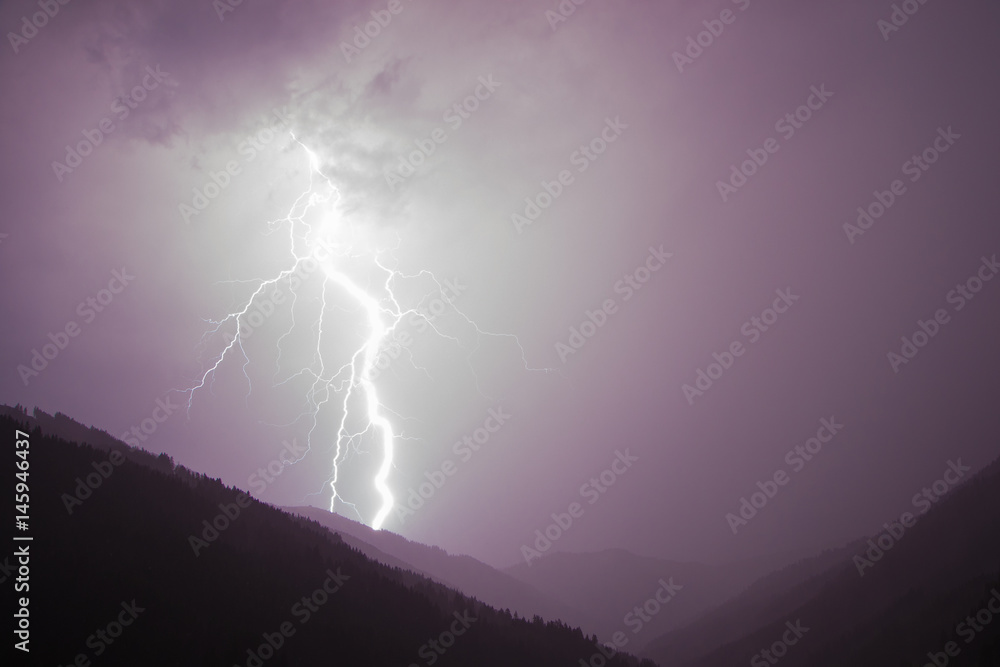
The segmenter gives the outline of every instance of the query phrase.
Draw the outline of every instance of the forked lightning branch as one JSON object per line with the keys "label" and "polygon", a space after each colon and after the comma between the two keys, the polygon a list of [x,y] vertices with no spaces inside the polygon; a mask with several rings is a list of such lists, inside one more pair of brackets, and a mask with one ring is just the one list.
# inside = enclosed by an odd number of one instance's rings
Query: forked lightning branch
{"label": "forked lightning branch", "polygon": [[[389,265],[399,247],[372,247],[358,240],[358,230],[336,218],[335,210],[340,196],[332,182],[322,173],[320,157],[296,139],[309,159],[310,183],[291,206],[286,216],[269,224],[271,232],[287,232],[287,267],[267,277],[241,282],[252,285],[252,292],[238,307],[212,323],[201,343],[223,348],[210,358],[197,381],[187,389],[189,412],[197,393],[211,385],[217,374],[238,367],[246,380],[249,396],[253,388],[246,367],[251,362],[244,344],[247,334],[276,320],[274,295],[279,288],[287,289],[291,298],[289,323],[275,343],[278,364],[289,347],[288,337],[308,334],[316,346],[310,363],[294,371],[279,384],[305,379],[304,411],[298,420],[305,420],[308,430],[306,451],[294,464],[311,455],[315,443],[333,440],[321,449],[332,450],[330,474],[323,487],[328,487],[330,512],[348,506],[362,521],[366,520],[355,504],[343,498],[338,490],[342,465],[349,453],[362,454],[362,443],[375,443],[380,462],[372,482],[379,499],[379,507],[370,524],[379,530],[396,503],[388,480],[393,468],[398,435],[380,395],[376,381],[379,360],[404,322],[419,319],[438,335],[461,346],[461,339],[443,330],[419,303],[404,308],[396,294],[400,280],[426,278],[436,286],[436,295],[445,295],[445,286],[427,269],[408,275]],[[515,335],[484,331],[446,298],[458,321],[474,333],[477,349],[481,335],[508,338],[514,343],[525,370],[550,370],[529,367],[523,349]],[[349,350],[336,349],[339,332],[360,329],[365,332],[361,342]],[[329,409],[339,415],[335,437],[322,434],[321,417]],[[369,281],[351,276],[346,267],[362,264],[369,273]],[[338,307],[345,297],[356,307],[352,312]],[[307,319],[299,313],[312,307]],[[266,311],[269,322],[263,323],[261,313]],[[370,275],[382,276],[371,281]]]}

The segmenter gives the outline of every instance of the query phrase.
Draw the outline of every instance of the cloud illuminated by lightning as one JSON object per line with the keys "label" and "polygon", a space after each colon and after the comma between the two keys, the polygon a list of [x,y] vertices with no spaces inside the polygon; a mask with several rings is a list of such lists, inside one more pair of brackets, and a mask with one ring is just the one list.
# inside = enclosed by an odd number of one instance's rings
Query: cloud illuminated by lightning
{"label": "cloud illuminated by lightning", "polygon": [[[290,327],[277,339],[277,362],[280,368],[283,341],[302,327],[296,323],[295,312],[300,290],[318,269],[322,284],[319,306],[308,328],[314,334],[316,347],[312,362],[278,384],[302,377],[313,379],[305,398],[308,407],[302,415],[310,421],[305,458],[310,454],[323,408],[338,394],[340,415],[328,484],[330,492],[330,511],[336,511],[338,500],[363,519],[355,506],[340,496],[337,489],[341,464],[352,451],[358,452],[361,439],[370,433],[376,437],[382,458],[373,482],[381,503],[371,525],[379,530],[395,505],[388,479],[394,464],[395,447],[398,437],[374,382],[380,354],[405,318],[414,315],[423,319],[437,335],[458,343],[459,339],[443,332],[419,308],[402,308],[393,290],[396,280],[429,276],[443,296],[443,286],[431,272],[425,270],[413,277],[388,266],[383,257],[399,249],[358,247],[353,227],[335,224],[334,210],[340,194],[329,178],[322,173],[320,157],[292,135],[292,139],[304,150],[309,162],[309,186],[296,199],[285,217],[269,223],[269,232],[288,231],[288,265],[268,278],[241,281],[255,286],[249,297],[220,320],[212,320],[202,340],[203,345],[220,336],[223,341],[222,351],[210,359],[199,379],[187,391],[189,411],[196,393],[211,383],[228,357],[237,355],[243,358],[242,371],[247,382],[249,398],[252,387],[246,368],[250,361],[242,342],[255,301],[266,299],[265,293],[287,282],[292,298]],[[353,302],[361,312],[366,334],[360,346],[351,353],[348,361],[335,370],[328,370],[324,350],[325,325],[335,292]],[[384,274],[384,281],[375,289],[360,284],[341,265],[360,260],[371,270]],[[453,310],[479,335],[510,338],[519,350],[524,369],[548,371],[529,367],[523,349],[515,336],[484,331],[451,303]],[[313,212],[319,215],[320,222],[313,221]],[[354,410],[357,402],[362,403],[361,410]],[[360,421],[360,427],[351,427],[355,421]]]}

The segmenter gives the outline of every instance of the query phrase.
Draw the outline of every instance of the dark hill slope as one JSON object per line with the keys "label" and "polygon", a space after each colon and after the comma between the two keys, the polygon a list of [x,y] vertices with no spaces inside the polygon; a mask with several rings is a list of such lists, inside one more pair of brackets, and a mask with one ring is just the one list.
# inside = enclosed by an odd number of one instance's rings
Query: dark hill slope
{"label": "dark hill slope", "polygon": [[[103,465],[110,453],[43,435],[35,428],[30,436],[30,573],[31,665],[68,665],[81,653],[96,665],[258,665],[247,653],[265,644],[265,632],[281,648],[261,651],[264,665],[386,667],[433,664],[443,666],[574,665],[597,650],[580,632],[558,623],[514,618],[412,573],[374,563],[324,528],[247,498],[237,517],[223,521],[220,503],[233,515],[242,495],[216,481],[178,467],[171,473],[127,460],[117,466]],[[0,430],[11,444],[2,466],[7,479],[14,480],[13,434],[24,422],[3,415]],[[89,475],[96,488],[68,513],[64,500]],[[189,539],[205,531],[205,521],[219,523],[218,537],[209,532],[196,557]],[[6,503],[5,525],[13,526],[13,507]],[[99,484],[95,464],[111,474]],[[284,624],[290,636],[279,641],[276,634]],[[618,667],[629,664],[621,657],[607,663]],[[131,622],[119,635],[118,619]],[[13,576],[1,585],[13,586]]]}

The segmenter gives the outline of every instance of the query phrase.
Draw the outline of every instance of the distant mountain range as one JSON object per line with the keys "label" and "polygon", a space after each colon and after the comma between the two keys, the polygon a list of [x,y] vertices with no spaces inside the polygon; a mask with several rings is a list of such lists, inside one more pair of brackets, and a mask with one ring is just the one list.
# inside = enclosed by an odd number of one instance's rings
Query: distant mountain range
{"label": "distant mountain range", "polygon": [[365,525],[337,514],[313,507],[293,507],[284,509],[290,513],[308,518],[339,534],[344,541],[373,560],[388,565],[411,570],[482,601],[497,609],[508,609],[526,618],[538,615],[548,619],[558,618],[575,625],[596,626],[595,622],[586,614],[542,593],[534,587],[469,556],[449,554],[440,548],[410,541],[392,532],[375,530]]}
{"label": "distant mountain range", "polygon": [[[753,667],[774,664],[763,651],[784,667],[943,667],[947,665],[994,667],[1000,664],[1000,462],[994,462],[966,483],[952,490],[910,527],[894,521],[880,533],[781,570],[761,579],[740,595],[689,625],[664,635],[646,647],[644,653],[664,667],[710,667],[750,663]],[[788,627],[799,623],[809,629],[799,637]],[[781,647],[786,638],[796,643]]]}
{"label": "distant mountain range", "polygon": [[[615,632],[624,632],[629,639],[627,650],[636,650],[666,631],[686,624],[713,607],[732,597],[762,574],[760,563],[737,566],[679,562],[640,556],[621,549],[613,549],[595,553],[575,553],[555,552],[532,562],[507,568],[505,572],[572,608],[590,611],[597,623],[595,634],[603,640],[610,639]],[[644,607],[648,600],[656,600],[659,589],[667,587],[675,592],[668,603],[649,603],[649,608],[657,611],[651,614]],[[667,593],[661,592],[658,597],[666,599]]]}

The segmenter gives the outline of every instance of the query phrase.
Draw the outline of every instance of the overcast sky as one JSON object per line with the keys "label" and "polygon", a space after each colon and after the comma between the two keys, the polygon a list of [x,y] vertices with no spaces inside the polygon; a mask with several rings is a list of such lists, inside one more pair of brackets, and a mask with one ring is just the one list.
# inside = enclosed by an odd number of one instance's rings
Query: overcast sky
{"label": "overcast sky", "polygon": [[[59,411],[123,437],[135,426],[145,447],[277,504],[327,506],[345,384],[316,393],[315,372],[329,379],[371,335],[364,309],[330,273],[340,271],[386,307],[386,269],[401,310],[434,308],[434,330],[407,317],[397,330],[405,342],[374,384],[396,433],[394,465],[385,480],[401,506],[425,482],[423,507],[386,518],[384,528],[497,564],[513,564],[557,516],[580,504],[552,550],[619,548],[670,558],[718,559],[830,546],[872,531],[914,507],[912,498],[958,460],[975,470],[996,457],[999,281],[997,208],[999,7],[983,0],[925,4],[909,16],[886,2],[669,2],[590,0],[563,17],[556,2],[146,2],[70,2],[49,18],[32,2],[17,0],[0,7],[5,43],[0,57],[2,182],[0,401]],[[339,512],[371,524],[383,503],[373,483],[385,455],[376,430],[350,442],[338,472]],[[245,305],[255,289],[316,248],[320,235],[333,243],[333,258],[294,290],[286,277],[251,303],[253,332],[222,357],[232,319],[212,335],[214,324]],[[776,474],[786,482],[745,525],[726,517]],[[308,441],[310,452],[268,482],[252,475]],[[293,225],[287,217],[304,191],[315,204]],[[809,459],[793,452],[818,433],[827,443]],[[364,417],[357,393],[348,425]]]}

